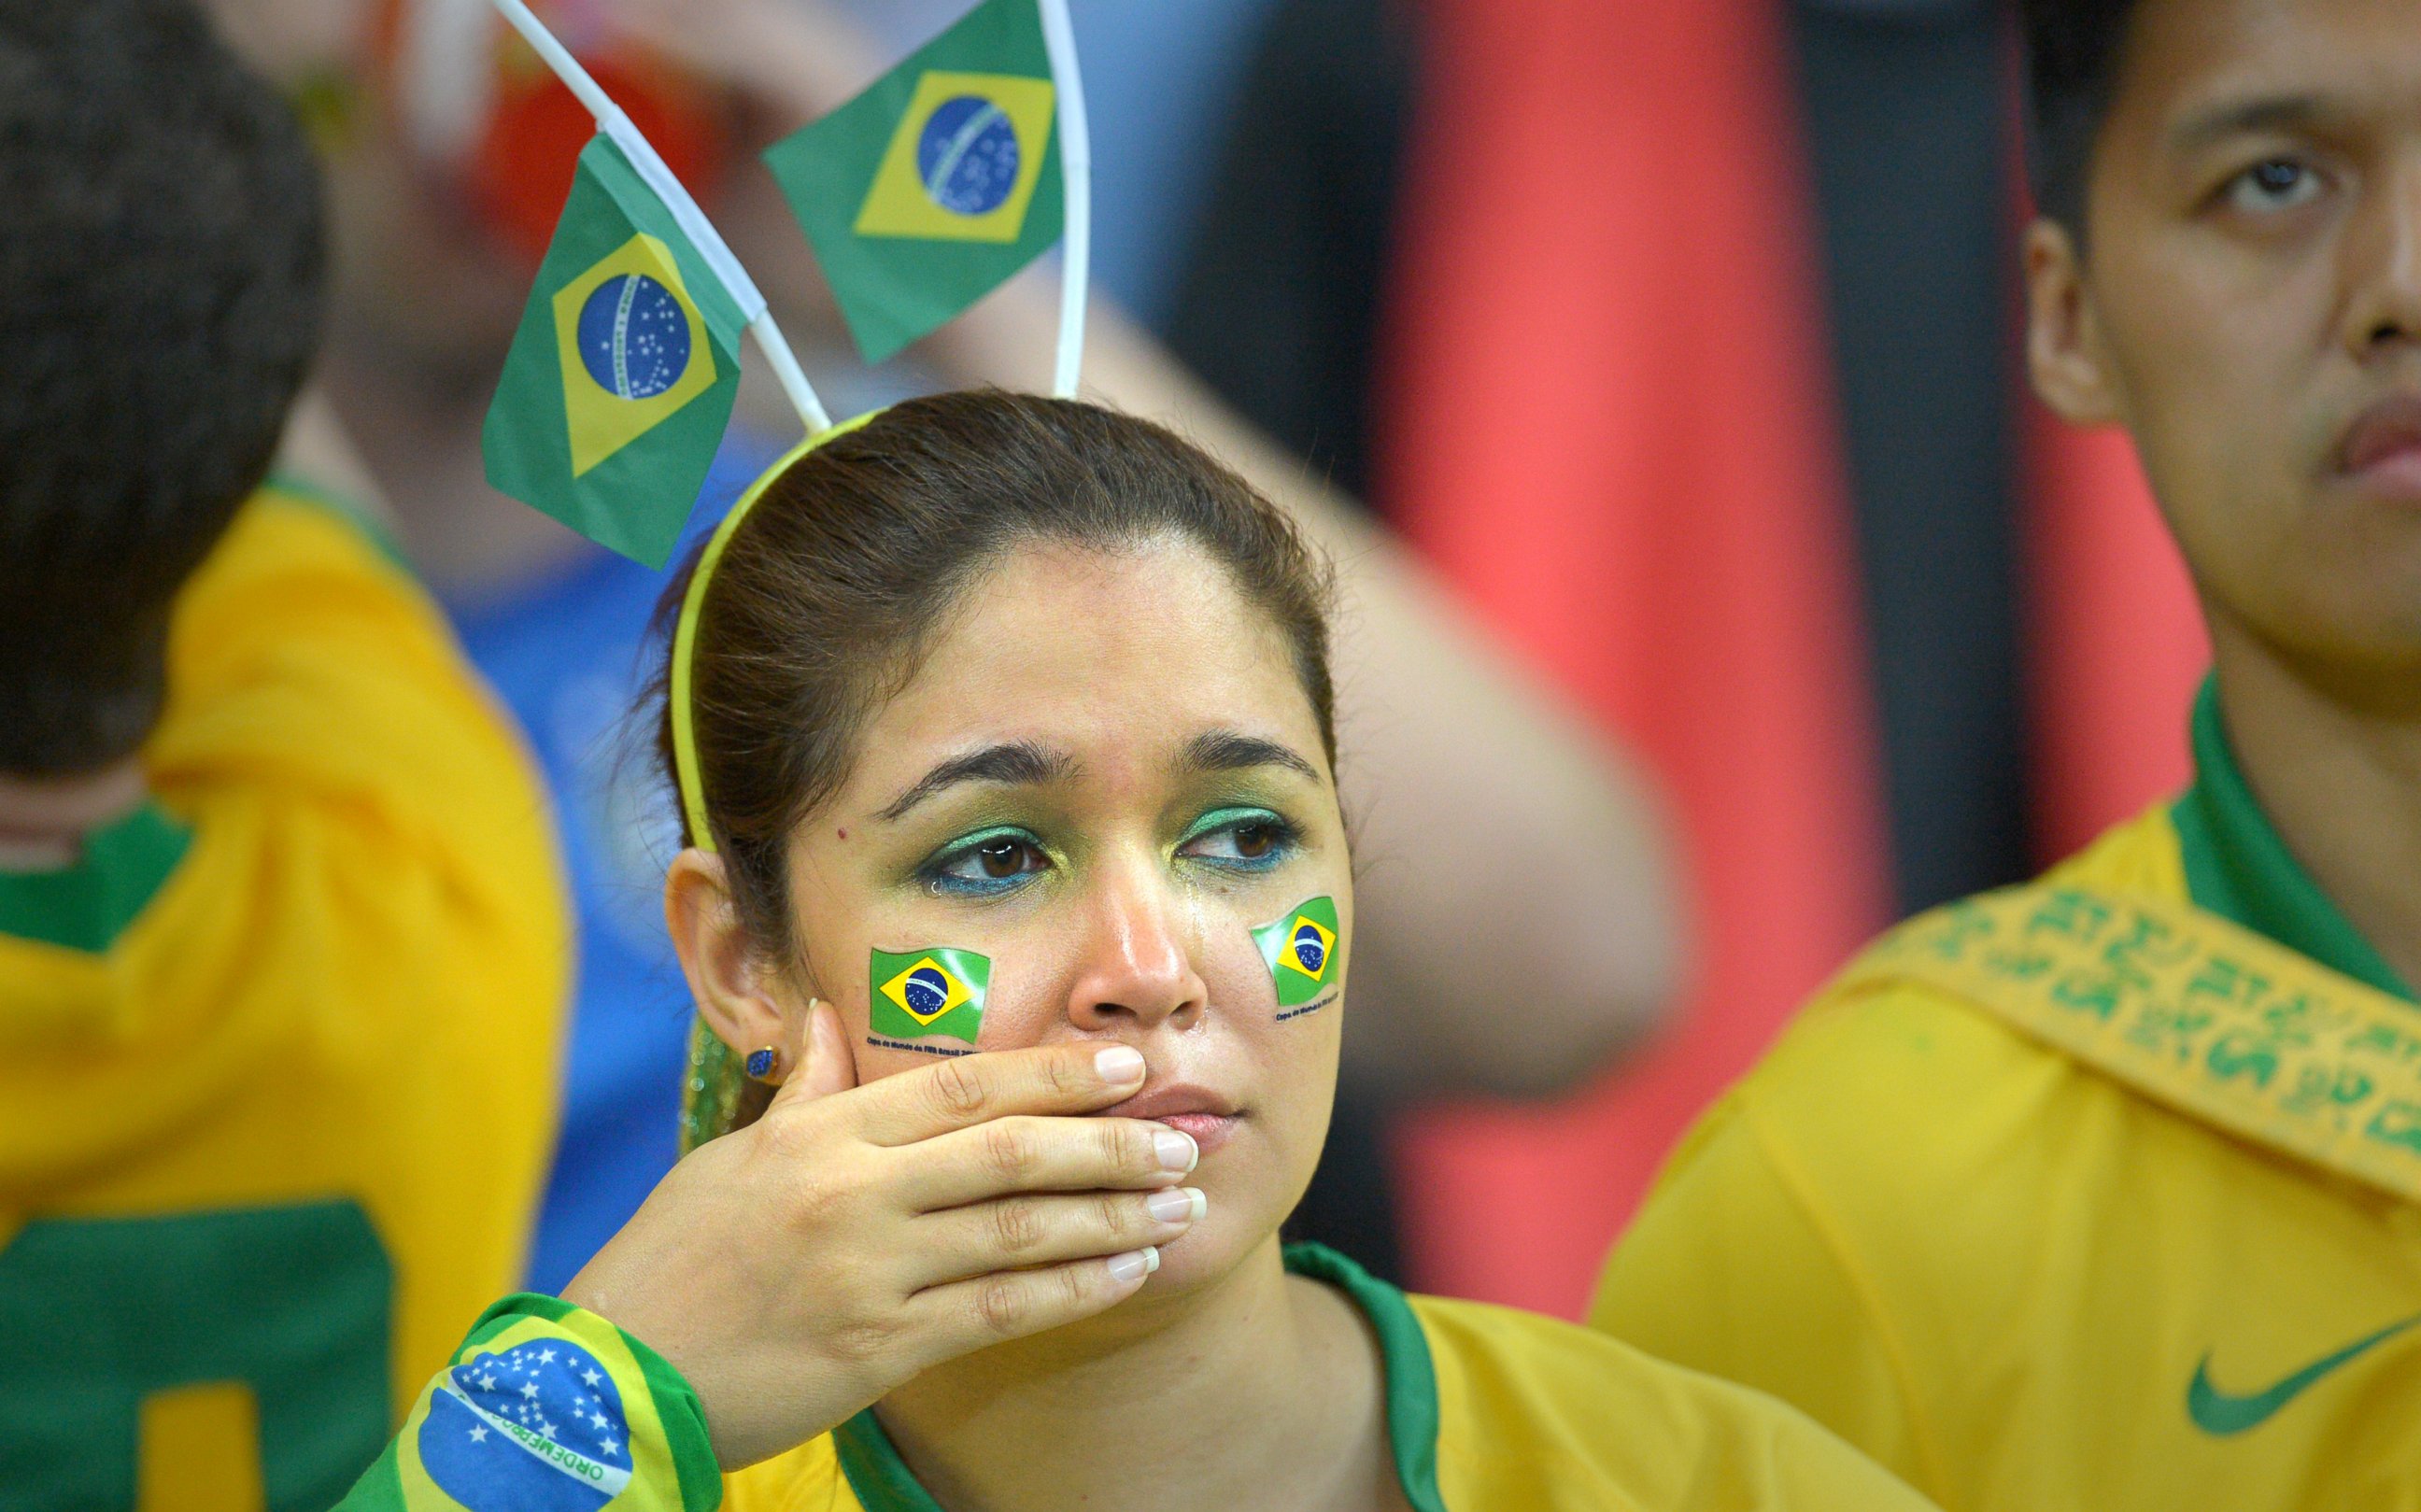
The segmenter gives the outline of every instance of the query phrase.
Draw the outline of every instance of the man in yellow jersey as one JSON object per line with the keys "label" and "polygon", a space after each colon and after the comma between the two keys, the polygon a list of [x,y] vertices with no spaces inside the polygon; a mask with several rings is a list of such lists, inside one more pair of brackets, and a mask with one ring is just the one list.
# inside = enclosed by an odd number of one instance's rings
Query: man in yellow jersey
{"label": "man in yellow jersey", "polygon": [[0,1507],[314,1508],[330,1504],[373,1457],[468,1316],[514,1281],[552,1126],[567,942],[542,798],[428,601],[358,522],[299,477],[266,475],[314,346],[322,262],[318,192],[308,150],[274,96],[238,70],[198,18],[172,0],[0,4]]}
{"label": "man in yellow jersey", "polygon": [[2408,0],[2031,0],[2026,8],[2042,216],[2025,237],[2035,385],[2070,419],[2127,425],[2199,588],[2217,663],[2191,720],[2195,782],[2033,885],[1973,899],[1907,924],[1854,962],[1686,1141],[1608,1266],[1593,1321],[1650,1351],[1773,1392],[1804,1408],[1953,1509],[2421,1506],[2421,1016],[2410,984],[2421,980],[2421,16]]}

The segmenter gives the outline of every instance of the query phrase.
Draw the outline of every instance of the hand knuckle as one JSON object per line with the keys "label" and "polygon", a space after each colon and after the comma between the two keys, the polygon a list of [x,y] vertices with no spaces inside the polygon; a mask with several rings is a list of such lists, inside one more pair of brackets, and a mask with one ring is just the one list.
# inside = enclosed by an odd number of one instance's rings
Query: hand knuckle
{"label": "hand knuckle", "polygon": [[799,1116],[779,1115],[767,1117],[758,1123],[759,1138],[767,1154],[775,1161],[787,1163],[796,1163],[805,1160],[813,1154],[820,1133],[816,1121]]}
{"label": "hand knuckle", "polygon": [[1096,1138],[1101,1158],[1106,1170],[1112,1173],[1132,1174],[1157,1169],[1157,1162],[1148,1134],[1130,1122],[1101,1120],[1096,1123]]}
{"label": "hand knuckle", "polygon": [[1055,1095],[1070,1095],[1077,1090],[1075,1070],[1070,1057],[1054,1054],[1043,1060],[1038,1075],[1050,1092]]}
{"label": "hand knuckle", "polygon": [[798,1227],[811,1229],[828,1227],[841,1221],[850,1197],[846,1189],[828,1178],[808,1177],[794,1184],[790,1204],[792,1222]]}
{"label": "hand knuckle", "polygon": [[989,1093],[982,1074],[963,1060],[945,1060],[932,1070],[930,1078],[933,1095],[948,1114],[966,1118],[978,1116],[989,1104]]}
{"label": "hand knuckle", "polygon": [[1092,1279],[1097,1268],[1086,1266],[1064,1266],[1055,1272],[1055,1279],[1066,1302],[1070,1309],[1080,1309],[1087,1303],[1092,1292]]}
{"label": "hand knuckle", "polygon": [[1005,1336],[1018,1334],[1030,1312],[1030,1305],[1024,1289],[1007,1278],[992,1278],[981,1284],[973,1297],[973,1309],[979,1323],[990,1332]]}
{"label": "hand knuckle", "polygon": [[1040,1157],[1036,1130],[1031,1124],[1019,1120],[1005,1120],[985,1126],[981,1142],[982,1157],[989,1171],[1003,1183],[1012,1184],[1022,1182],[1034,1175]]}
{"label": "hand knuckle", "polygon": [[893,1320],[878,1317],[861,1317],[838,1323],[831,1336],[831,1347],[834,1353],[849,1364],[863,1364],[878,1362],[886,1356],[896,1341],[898,1331]]}
{"label": "hand knuckle", "polygon": [[1135,1199],[1129,1197],[1104,1195],[1096,1200],[1101,1229],[1112,1239],[1121,1240],[1143,1230],[1146,1212]]}
{"label": "hand knuckle", "polygon": [[1032,1202],[1020,1200],[995,1204],[991,1214],[994,1242],[1004,1254],[1010,1255],[1023,1255],[1037,1247],[1044,1237],[1044,1225],[1040,1212]]}

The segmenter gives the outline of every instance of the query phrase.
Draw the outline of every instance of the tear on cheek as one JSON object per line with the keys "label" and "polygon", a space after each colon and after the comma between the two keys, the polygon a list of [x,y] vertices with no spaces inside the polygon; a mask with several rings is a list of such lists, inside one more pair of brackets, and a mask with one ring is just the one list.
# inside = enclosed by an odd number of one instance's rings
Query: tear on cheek
{"label": "tear on cheek", "polygon": [[1299,1017],[1335,1000],[1335,989],[1341,973],[1340,918],[1333,898],[1323,896],[1308,899],[1269,924],[1254,928],[1251,932],[1274,985],[1278,1020]]}

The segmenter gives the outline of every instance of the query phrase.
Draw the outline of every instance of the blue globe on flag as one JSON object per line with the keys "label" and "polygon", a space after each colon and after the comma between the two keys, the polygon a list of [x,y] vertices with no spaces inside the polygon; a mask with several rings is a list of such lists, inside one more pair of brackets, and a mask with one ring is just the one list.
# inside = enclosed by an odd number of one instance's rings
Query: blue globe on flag
{"label": "blue globe on flag", "polygon": [[1323,968],[1326,953],[1326,944],[1318,927],[1306,921],[1299,925],[1289,943],[1297,963],[1305,974],[1318,976]]}
{"label": "blue globe on flag", "polygon": [[596,1512],[630,1484],[632,1470],[627,1414],[615,1380],[587,1350],[558,1336],[527,1340],[501,1353],[482,1353],[440,1377],[415,1443],[422,1473],[469,1512]]}
{"label": "blue globe on flag", "polygon": [[1021,147],[1011,118],[995,102],[978,96],[960,95],[945,101],[931,111],[919,135],[915,153],[918,177],[929,197],[942,209],[966,217],[987,214],[1006,202],[1017,183],[1021,163]]}
{"label": "blue globe on flag", "polygon": [[913,972],[902,985],[901,990],[912,1011],[921,1017],[929,1018],[940,1012],[948,1002],[950,983],[945,974],[935,967],[923,967]]}
{"label": "blue globe on flag", "polygon": [[601,282],[583,303],[577,323],[576,344],[584,367],[599,386],[617,398],[633,400],[654,397],[672,388],[687,371],[693,352],[689,318],[679,299],[660,282],[642,273],[621,273]]}

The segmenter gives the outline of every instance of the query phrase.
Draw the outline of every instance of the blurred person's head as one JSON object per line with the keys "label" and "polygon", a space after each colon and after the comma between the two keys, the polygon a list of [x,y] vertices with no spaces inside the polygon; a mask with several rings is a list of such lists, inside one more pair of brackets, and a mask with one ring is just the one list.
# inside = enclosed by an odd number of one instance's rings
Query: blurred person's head
{"label": "blurred person's head", "polygon": [[[310,108],[326,170],[336,257],[333,337],[341,350],[436,394],[485,400],[595,122],[485,0],[209,0],[226,39]],[[596,0],[536,0],[534,7],[695,193],[710,194],[730,150],[718,100],[671,63],[621,37]]]}
{"label": "blurred person's head", "polygon": [[2344,679],[2421,672],[2421,16],[2410,0],[2026,0],[2042,212],[2026,236],[2031,367],[2038,391],[2070,421],[2123,424],[2131,432],[2223,647],[2232,638]]}
{"label": "blurred person's head", "polygon": [[234,60],[186,0],[0,0],[0,773],[43,778],[93,772],[131,757],[155,724],[164,697],[166,635],[173,599],[265,474],[316,345],[322,266],[319,188],[309,148],[285,103]]}
{"label": "blurred person's head", "polygon": [[[1325,1135],[1337,1065],[1352,878],[1335,786],[1325,567],[1281,513],[1226,468],[1156,425],[1072,402],[986,392],[903,402],[788,463],[732,536],[700,600],[691,680],[698,781],[716,854],[684,851],[666,880],[673,933],[704,1020],[738,1053],[780,1045],[796,1067],[811,1000],[832,1003],[849,1028],[864,1081],[926,1065],[952,1040],[889,1041],[871,1030],[870,953],[961,946],[992,962],[975,1048],[992,1050],[1081,1039],[1132,1044],[1149,1068],[1136,1116],[1166,1116],[1198,1141],[1211,1216],[1176,1245],[1154,1288],[1182,1292],[1218,1279],[1271,1239],[1307,1185]],[[1274,923],[1295,928],[1320,997],[1282,1010],[1255,929]],[[1334,936],[1300,926],[1293,913],[1315,896],[1335,901]],[[673,779],[669,716],[659,747]]]}

